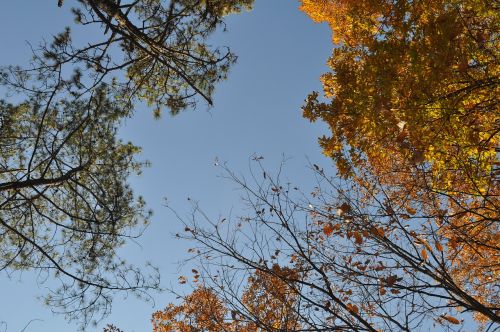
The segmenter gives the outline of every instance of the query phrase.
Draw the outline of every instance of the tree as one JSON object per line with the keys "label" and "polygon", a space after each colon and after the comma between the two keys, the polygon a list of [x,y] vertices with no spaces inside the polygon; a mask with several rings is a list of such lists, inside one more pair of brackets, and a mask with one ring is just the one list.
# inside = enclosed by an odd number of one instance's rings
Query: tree
{"label": "tree", "polygon": [[[153,332],[178,331],[182,332],[197,331],[237,331],[241,332],[248,331],[290,331],[298,327],[296,314],[294,308],[297,304],[297,298],[295,291],[277,277],[269,275],[257,270],[248,278],[248,283],[239,298],[237,294],[231,294],[227,292],[218,293],[218,288],[210,288],[199,284],[192,293],[184,297],[181,305],[170,304],[163,310],[153,313]],[[273,271],[279,275],[293,274],[293,270],[281,269],[276,265]]]}
{"label": "tree", "polygon": [[[500,136],[498,100],[498,11],[494,3],[474,0],[386,1],[302,0],[302,9],[315,20],[328,22],[333,31],[334,50],[328,65],[333,69],[322,77],[325,99],[312,92],[304,107],[304,116],[313,121],[322,120],[330,126],[332,136],[319,139],[325,153],[335,160],[340,177],[329,177],[319,166],[313,166],[318,178],[318,185],[311,195],[306,195],[260,168],[253,173],[252,184],[224,167],[227,176],[241,187],[250,214],[238,218],[210,220],[196,204],[193,217],[186,221],[186,234],[179,237],[191,239],[196,245],[191,250],[200,260],[205,286],[239,316],[244,291],[241,285],[254,273],[277,279],[295,296],[292,307],[294,325],[286,330],[405,331],[424,329],[461,330],[467,324],[494,329],[500,324],[498,282],[498,232],[500,183],[496,167]],[[269,313],[258,304],[247,318],[257,323]]]}
{"label": "tree", "polygon": [[331,136],[319,139],[324,152],[335,160],[340,174],[363,182],[364,173],[369,172],[380,182],[388,186],[387,193],[392,200],[407,201],[403,207],[410,216],[419,213],[437,217],[435,226],[451,248],[447,253],[456,265],[452,274],[465,287],[473,287],[478,295],[498,281],[492,276],[499,262],[498,226],[495,221],[500,219],[499,207],[498,154],[500,143],[500,114],[498,106],[498,26],[499,14],[493,3],[473,0],[416,2],[412,1],[316,1],[302,0],[302,9],[316,21],[328,23],[333,31],[333,42],[337,45],[328,63],[332,71],[322,76],[326,102],[315,92],[310,95],[304,107],[304,116],[312,121],[320,119],[331,127]]}
{"label": "tree", "polygon": [[140,171],[143,163],[137,161],[135,156],[140,149],[130,143],[123,142],[115,136],[124,113],[107,95],[106,87],[102,86],[94,90],[89,99],[70,100],[55,98],[56,93],[36,94],[17,104],[0,101],[0,233],[0,269],[10,274],[16,271],[37,270],[42,281],[53,277],[59,284],[58,289],[51,290],[45,297],[45,303],[55,311],[66,314],[69,319],[78,319],[85,325],[109,312],[113,294],[122,291],[140,296],[147,296],[147,290],[158,288],[159,278],[155,270],[149,271],[128,265],[116,252],[128,239],[139,236],[150,217],[142,198],[135,197],[127,183],[127,178],[131,173]]}
{"label": "tree", "polygon": [[[79,81],[90,90],[104,81],[111,83],[123,107],[132,108],[135,101],[140,100],[155,108],[155,114],[159,116],[161,109],[168,108],[174,114],[186,108],[194,108],[199,97],[211,105],[214,88],[217,83],[226,78],[229,68],[237,58],[227,49],[212,48],[207,42],[212,32],[224,24],[223,17],[251,6],[254,0],[174,0],[170,1],[154,0],[127,1],[105,0],[79,0],[72,10],[78,29],[88,28],[88,35],[97,38],[86,40],[80,47],[72,38],[69,26],[49,44],[42,44],[37,51],[38,59],[34,64],[34,69],[43,69],[48,72],[60,65],[71,68],[77,67],[86,79]],[[15,71],[23,71],[14,67]]]}
{"label": "tree", "polygon": [[[430,328],[448,331],[460,330],[466,324],[493,328],[500,323],[496,266],[482,266],[483,279],[463,279],[454,271],[461,261],[460,250],[467,249],[448,242],[447,234],[437,225],[443,225],[442,216],[426,214],[427,206],[436,203],[428,200],[394,199],[387,192],[388,186],[367,171],[364,181],[327,176],[319,166],[313,165],[319,183],[310,195],[304,194],[292,184],[283,182],[279,176],[273,177],[258,164],[250,181],[237,176],[226,167],[222,166],[227,177],[241,188],[249,213],[240,217],[210,220],[195,203],[193,216],[185,221],[185,233],[178,236],[193,241],[194,247],[190,251],[199,259],[204,276],[205,286],[217,290],[219,298],[223,299],[235,313],[245,312],[240,306],[245,293],[240,291],[242,282],[256,270],[260,276],[277,279],[294,295],[289,302],[294,325],[285,330],[344,331],[413,331]],[[242,315],[248,319],[258,322],[267,315],[266,304],[272,302],[253,296],[260,315]],[[418,213],[408,214],[405,200],[409,200]],[[471,316],[478,318],[476,324]]]}
{"label": "tree", "polygon": [[[117,138],[117,130],[122,120],[131,115],[136,101],[144,101],[155,108],[155,115],[167,107],[173,114],[195,105],[200,98],[211,104],[215,84],[224,79],[235,57],[229,50],[214,48],[207,44],[210,34],[223,24],[224,16],[250,6],[253,0],[175,0],[169,1],[153,0],[125,1],[105,0],[80,0],[72,10],[78,28],[93,27],[91,38],[80,45],[72,39],[70,27],[33,51],[31,66],[26,68],[12,66],[0,68],[0,83],[15,102],[0,100],[0,269],[10,274],[25,270],[38,270],[42,281],[54,276],[61,287],[49,291],[44,301],[56,312],[63,313],[70,319],[78,319],[84,326],[110,312],[113,295],[118,292],[130,293],[148,299],[150,290],[159,288],[159,275],[154,268],[149,271],[128,264],[118,254],[119,248],[129,239],[140,236],[150,216],[141,197],[135,197],[127,182],[129,174],[141,171],[144,164],[135,158],[140,148]],[[69,4],[58,0],[58,6],[63,8]]]}
{"label": "tree", "polygon": [[434,181],[434,186],[440,190],[453,192],[457,183],[461,180],[469,192],[483,194],[487,191],[496,157],[495,148],[499,147],[498,80],[498,41],[496,37],[499,14],[493,3],[471,0],[434,0],[427,3],[410,1],[315,1],[303,0],[302,9],[317,21],[326,21],[332,29],[335,48],[329,62],[332,71],[322,76],[325,98],[331,99],[329,103],[320,102],[318,93],[311,93],[304,109],[304,116],[313,121],[321,119],[331,126],[332,137],[320,139],[325,154],[336,159],[340,173],[346,176],[349,172],[349,159],[355,164],[361,159],[366,159],[379,174],[386,169],[385,165],[396,157],[413,164],[425,164]]}
{"label": "tree", "polygon": [[183,332],[194,331],[225,331],[229,329],[229,325],[225,320],[228,310],[214,292],[207,288],[199,287],[186,297],[181,305],[176,306],[171,304],[162,311],[155,312],[152,319],[154,332],[178,331]]}

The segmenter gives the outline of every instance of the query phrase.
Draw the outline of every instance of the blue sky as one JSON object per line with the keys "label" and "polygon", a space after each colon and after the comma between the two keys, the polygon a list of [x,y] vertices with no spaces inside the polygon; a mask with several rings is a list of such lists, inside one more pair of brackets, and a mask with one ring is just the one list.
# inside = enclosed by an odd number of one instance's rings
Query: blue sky
{"label": "blue sky", "polygon": [[[230,74],[229,79],[217,88],[214,108],[184,112],[174,118],[166,114],[159,120],[154,120],[151,112],[139,105],[134,117],[126,122],[121,132],[123,138],[143,147],[142,158],[153,163],[141,176],[132,178],[131,183],[137,194],[142,194],[154,212],[152,223],[138,243],[127,246],[122,253],[130,260],[139,264],[147,260],[161,268],[163,286],[176,285],[178,274],[177,262],[188,257],[186,250],[189,245],[172,237],[182,226],[162,204],[165,196],[176,211],[182,215],[189,213],[188,197],[196,199],[210,216],[216,217],[232,210],[236,215],[241,207],[234,185],[220,178],[220,170],[213,165],[216,157],[227,162],[234,171],[246,173],[252,154],[264,155],[265,166],[272,170],[277,168],[283,155],[292,158],[287,164],[285,177],[306,187],[312,184],[307,158],[328,168],[332,164],[321,154],[316,138],[328,132],[322,124],[311,124],[302,118],[300,108],[309,91],[320,89],[319,76],[327,69],[325,64],[331,50],[330,35],[327,26],[315,24],[299,11],[297,1],[283,0],[257,0],[253,11],[230,17],[227,22],[228,31],[214,36],[213,44],[230,46],[239,57]],[[16,64],[23,65],[29,60],[30,52],[27,42],[35,45],[43,38],[48,39],[72,21],[68,15],[72,0],[66,0],[63,9],[57,8],[56,1],[24,0],[20,1],[5,1],[0,12],[0,43],[3,47],[0,56],[0,65]],[[37,284],[35,275],[27,272],[8,275],[4,271],[0,275],[0,320],[8,325],[0,325],[0,331],[21,331],[31,319],[35,319],[24,331],[76,331],[76,325],[70,325],[60,316],[55,316],[35,298],[44,293],[46,285]],[[130,298],[116,297],[112,314],[97,327],[88,330],[101,330],[105,323],[111,322],[128,332],[151,330],[150,315],[156,309],[160,309],[173,299],[167,293],[155,295],[155,306]],[[76,38],[86,38],[80,33]],[[179,287],[180,292],[189,290]]]}

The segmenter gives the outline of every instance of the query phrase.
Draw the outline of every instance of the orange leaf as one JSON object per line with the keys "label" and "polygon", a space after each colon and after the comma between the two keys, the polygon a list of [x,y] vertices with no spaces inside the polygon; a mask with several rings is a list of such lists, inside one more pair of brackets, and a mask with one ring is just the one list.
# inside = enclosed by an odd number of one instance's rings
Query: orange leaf
{"label": "orange leaf", "polygon": [[443,252],[443,248],[441,244],[438,242],[436,242],[436,249],[441,252]]}
{"label": "orange leaf", "polygon": [[363,238],[359,232],[354,232],[353,235],[355,239],[355,243],[359,245],[361,245],[363,242]]}
{"label": "orange leaf", "polygon": [[426,249],[430,252],[432,252],[432,248],[427,242],[423,242],[424,245]]}
{"label": "orange leaf", "polygon": [[355,305],[351,304],[347,304],[347,309],[351,312],[355,314],[357,314],[359,312],[359,308]]}
{"label": "orange leaf", "polygon": [[451,247],[451,248],[455,250],[456,248],[457,250],[458,245],[456,240],[457,239],[453,238],[451,240],[450,238],[449,244]]}
{"label": "orange leaf", "polygon": [[333,225],[329,223],[327,224],[323,227],[323,233],[327,236],[329,236],[333,233],[334,229]]}
{"label": "orange leaf", "polygon": [[417,212],[416,210],[410,207],[409,207],[406,209],[409,214],[411,215],[415,215]]}
{"label": "orange leaf", "polygon": [[426,250],[424,249],[422,249],[421,253],[422,257],[424,260],[428,260],[428,255]]}
{"label": "orange leaf", "polygon": [[451,316],[443,315],[442,318],[453,324],[460,324],[460,321],[457,319]]}

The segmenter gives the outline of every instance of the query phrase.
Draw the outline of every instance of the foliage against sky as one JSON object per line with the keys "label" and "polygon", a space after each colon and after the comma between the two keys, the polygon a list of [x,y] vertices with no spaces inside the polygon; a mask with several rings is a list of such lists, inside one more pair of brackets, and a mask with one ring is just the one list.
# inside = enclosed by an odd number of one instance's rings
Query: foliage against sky
{"label": "foliage against sky", "polygon": [[[329,23],[333,33],[333,53],[328,64],[332,71],[321,76],[325,96],[313,91],[304,105],[304,116],[312,121],[322,120],[330,126],[331,136],[319,138],[324,153],[335,161],[339,177],[329,177],[316,165],[315,170],[322,183],[312,195],[312,199],[294,200],[291,187],[273,179],[262,169],[263,179],[254,176],[254,187],[227,169],[229,179],[241,186],[251,214],[231,221],[209,221],[207,228],[200,223],[187,221],[188,237],[197,244],[196,251],[208,260],[202,266],[212,266],[227,278],[223,281],[214,280],[208,267],[205,280],[225,296],[226,301],[236,309],[237,280],[243,279],[238,271],[258,271],[276,276],[271,267],[278,264],[292,268],[301,277],[278,276],[300,299],[301,305],[296,308],[297,328],[361,330],[414,330],[433,324],[445,330],[459,329],[465,318],[460,313],[471,312],[480,324],[498,325],[498,258],[499,187],[497,153],[500,143],[500,114],[498,106],[498,10],[493,3],[481,1],[383,1],[303,0],[301,8],[315,21]],[[311,221],[303,217],[301,213],[310,214]],[[201,211],[199,218],[207,218]]]}
{"label": "foliage against sky", "polygon": [[[456,253],[447,247],[448,241],[446,233],[441,232],[434,216],[421,214],[421,201],[411,203],[419,211],[419,215],[406,213],[406,200],[393,199],[385,190],[386,185],[368,173],[364,182],[330,176],[316,165],[312,167],[317,177],[317,187],[311,194],[304,193],[282,176],[282,169],[274,175],[263,167],[258,159],[258,166],[252,169],[253,177],[245,178],[222,166],[225,176],[237,186],[246,208],[244,214],[210,219],[195,202],[192,216],[182,219],[186,226],[185,233],[177,236],[193,241],[193,247],[190,251],[199,261],[201,276],[197,273],[193,280],[214,291],[229,309],[239,314],[246,312],[239,299],[245,294],[244,281],[255,272],[272,277],[290,291],[290,311],[285,316],[297,319],[290,331],[311,330],[315,331],[337,329],[343,331],[419,331],[431,327],[437,331],[458,331],[469,328],[493,327],[500,322],[497,314],[498,294],[494,280],[496,271],[490,266],[478,266],[476,270],[465,272],[473,274],[480,270],[484,275],[464,281],[456,271],[460,266]],[[272,301],[258,301],[262,317],[268,317],[265,312]],[[264,285],[258,292],[273,297],[271,291],[279,287],[268,288]],[[255,316],[243,315],[247,319],[258,323],[266,320]],[[180,277],[183,284],[190,278]]]}
{"label": "foliage against sky", "polygon": [[[56,312],[64,313],[68,319],[75,319],[86,324],[110,312],[112,299],[117,290],[146,297],[147,291],[156,288],[159,280],[154,270],[149,271],[128,265],[116,251],[128,240],[141,234],[150,216],[141,197],[135,197],[127,181],[130,175],[141,171],[142,163],[138,161],[136,156],[140,149],[129,142],[123,142],[116,137],[124,112],[108,97],[106,87],[96,88],[89,98],[76,100],[56,97],[56,90],[31,94],[20,104],[11,104],[0,100],[0,226],[2,235],[0,239],[0,269],[9,273],[16,271],[36,271],[40,274],[59,281],[59,286],[44,295],[44,302]],[[60,81],[61,85],[71,86]]]}
{"label": "foliage against sky", "polygon": [[311,94],[303,114],[311,120],[321,119],[330,125],[333,136],[320,139],[325,153],[335,159],[342,175],[348,175],[347,159],[355,163],[360,159],[367,159],[375,170],[381,170],[396,157],[417,165],[426,162],[436,189],[444,191],[456,191],[459,178],[468,189],[483,193],[487,191],[488,181],[495,159],[495,148],[499,146],[498,77],[498,28],[499,14],[493,2],[481,1],[432,1],[424,2],[402,1],[303,1],[302,9],[317,21],[328,22],[332,30],[335,47],[329,62],[332,71],[323,75],[322,80],[327,103],[319,102],[317,93]]}
{"label": "foliage against sky", "polygon": [[[289,331],[299,328],[295,308],[298,298],[293,290],[280,279],[258,271],[248,278],[248,283],[240,298],[238,310],[228,305],[223,294],[218,294],[212,289],[198,285],[192,293],[185,297],[180,305],[171,304],[164,309],[154,313],[152,319],[154,332],[166,332],[171,331],[188,332],[193,330],[208,331],[232,331],[236,332],[267,331]],[[274,272],[283,275],[294,273],[288,269],[280,269],[276,264]]]}
{"label": "foliage against sky", "polygon": [[71,29],[67,27],[49,42],[43,41],[38,48],[33,48],[32,60],[29,67],[9,66],[0,68],[0,84],[8,100],[0,100],[0,240],[0,270],[11,274],[17,271],[35,271],[41,274],[41,284],[48,280],[57,280],[44,296],[44,302],[53,310],[81,323],[81,329],[110,313],[115,293],[132,294],[148,299],[151,291],[159,288],[159,276],[154,268],[150,270],[127,264],[117,251],[127,242],[141,235],[150,216],[141,197],[135,197],[128,183],[129,176],[140,173],[143,164],[136,159],[141,149],[118,138],[118,129],[133,112],[137,103],[144,101],[158,113],[166,107],[173,114],[187,108],[193,108],[201,98],[210,104],[215,84],[224,79],[235,57],[227,48],[217,49],[208,44],[207,39],[223,22],[224,16],[250,7],[252,0],[203,1],[135,1],[131,2],[82,0],[75,3],[60,1],[56,4],[73,13],[77,30],[94,25],[93,33],[82,45],[73,40]]}
{"label": "foliage against sky", "polygon": [[319,139],[325,154],[335,160],[341,176],[354,178],[368,186],[362,173],[370,172],[384,184],[390,199],[401,203],[401,209],[411,216],[430,218],[435,224],[438,234],[446,236],[448,248],[448,258],[454,262],[453,277],[476,296],[494,306],[498,298],[487,299],[498,283],[499,197],[498,150],[500,146],[500,132],[498,40],[500,14],[494,3],[486,1],[431,1],[425,2],[403,1],[318,1],[302,0],[302,10],[317,22],[327,22],[332,30],[335,47],[329,62],[331,72],[324,74],[322,80],[326,102],[315,92],[310,95],[304,108],[304,116],[312,121],[323,120],[330,126],[332,136]]}
{"label": "foliage against sky", "polygon": [[[496,320],[498,303],[498,272],[495,268],[498,257],[498,184],[493,170],[498,137],[497,77],[496,12],[486,2],[435,2],[426,7],[410,2],[389,3],[383,2],[304,1],[304,8],[314,19],[331,23],[336,45],[330,64],[332,72],[323,76],[327,104],[314,92],[304,109],[307,117],[323,120],[330,125],[332,136],[321,140],[325,152],[337,162],[338,170],[348,187],[339,187],[317,167],[316,173],[331,186],[332,194],[320,188],[312,194],[320,201],[290,202],[287,190],[273,184],[255,191],[246,186],[249,195],[258,194],[254,215],[236,221],[234,234],[248,230],[249,247],[260,251],[256,257],[242,255],[224,238],[213,237],[223,222],[215,221],[216,228],[204,233],[192,233],[194,241],[201,241],[222,258],[235,260],[245,277],[236,282],[253,284],[248,276],[261,273],[260,280],[279,277],[273,284],[292,291],[287,303],[277,310],[268,310],[273,305],[283,303],[266,282],[257,282],[251,293],[245,286],[227,302],[228,288],[199,288],[176,308],[179,316],[159,319],[190,325],[193,312],[201,313],[203,322],[212,324],[203,310],[219,300],[225,321],[244,321],[254,324],[249,330],[280,328],[280,319],[291,316],[295,320],[286,329],[293,330],[304,324],[323,328],[370,329],[380,325],[387,328],[419,328],[419,319],[425,319],[449,330],[462,322],[460,311],[474,312],[480,321]],[[210,104],[213,85],[224,76],[231,57],[216,59],[203,48],[189,49],[194,43],[181,43],[174,47],[174,53],[187,50],[186,57],[206,55],[202,60],[173,56],[147,39],[161,32],[154,24],[145,28],[150,35],[139,34],[132,25],[144,18],[141,5],[134,13],[126,3],[118,10],[110,1],[81,1],[81,7],[110,38],[86,51],[72,46],[70,34],[66,32],[56,37],[55,44],[42,46],[41,70],[50,70],[54,64],[81,64],[91,81],[81,78],[81,71],[54,88],[84,102],[91,100],[101,80],[108,81],[114,106],[117,101],[124,117],[135,101],[145,101],[158,110],[168,106],[173,112],[195,106],[198,97]],[[193,8],[191,2],[176,1],[214,20],[204,21],[203,30],[229,12],[226,2],[198,2]],[[167,78],[161,76],[173,65],[183,69],[186,63],[200,63],[191,73],[194,81],[181,76],[182,71],[172,70]],[[8,83],[23,82],[25,72],[11,68]],[[21,112],[37,103],[28,98],[28,102],[4,108]],[[59,114],[68,123],[64,111],[72,108],[46,107],[46,114]],[[58,141],[56,133],[72,136],[48,126],[46,141]],[[119,183],[126,186],[127,171],[137,169],[128,163]],[[138,150],[131,146],[123,155],[132,157]],[[88,87],[93,91],[84,98],[79,93]],[[222,76],[210,76],[218,64]],[[296,216],[297,209],[308,215],[302,219]],[[38,128],[39,123],[28,121],[28,127]],[[124,54],[125,61],[116,60],[115,54]],[[144,51],[144,45],[151,46],[154,54]],[[76,20],[84,19],[81,12],[75,11]],[[106,45],[114,45],[114,52],[108,52]],[[186,316],[186,302],[193,306]],[[142,56],[153,61],[141,64]],[[232,272],[233,265],[220,265]],[[286,275],[277,272],[292,267]],[[54,175],[65,170],[56,166]],[[115,119],[109,129],[114,135]],[[51,147],[42,151],[52,156]],[[166,6],[156,12],[166,14]],[[440,297],[442,301],[437,307],[434,301]],[[215,324],[204,329],[217,330]],[[298,297],[302,306],[294,306]],[[88,258],[94,257],[92,246]],[[286,245],[275,242],[279,237]],[[132,200],[131,193],[123,198]]]}

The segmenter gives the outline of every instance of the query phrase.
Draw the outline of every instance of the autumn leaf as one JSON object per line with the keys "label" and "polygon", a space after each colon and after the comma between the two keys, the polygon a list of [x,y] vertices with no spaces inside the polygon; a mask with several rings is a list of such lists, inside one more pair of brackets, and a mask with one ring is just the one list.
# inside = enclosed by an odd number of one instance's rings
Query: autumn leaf
{"label": "autumn leaf", "polygon": [[410,207],[409,207],[405,210],[411,215],[415,215],[417,212],[414,208]]}
{"label": "autumn leaf", "polygon": [[328,224],[325,224],[323,228],[323,232],[326,236],[330,236],[333,232],[334,230],[334,226],[330,223],[326,223]]}
{"label": "autumn leaf", "polygon": [[386,278],[385,279],[386,284],[390,287],[394,285],[398,279],[397,275],[392,275]]}
{"label": "autumn leaf", "polygon": [[442,315],[441,317],[449,322],[453,324],[460,324],[460,321],[457,319],[451,316],[446,315]]}
{"label": "autumn leaf", "polygon": [[428,254],[426,250],[424,249],[422,249],[421,253],[423,260],[428,260]]}
{"label": "autumn leaf", "polygon": [[359,245],[361,245],[363,243],[363,239],[362,235],[358,232],[354,232],[353,235],[355,239],[355,243]]}
{"label": "autumn leaf", "polygon": [[385,236],[385,232],[383,228],[381,227],[372,226],[371,229],[372,234],[379,237],[383,237]]}
{"label": "autumn leaf", "polygon": [[338,209],[338,214],[341,215],[348,213],[351,211],[351,207],[348,203],[344,202]]}
{"label": "autumn leaf", "polygon": [[349,302],[346,306],[348,310],[352,313],[357,314],[359,313],[359,309],[358,306],[350,303]]}
{"label": "autumn leaf", "polygon": [[436,245],[436,249],[440,252],[443,252],[443,248],[442,245],[438,242],[436,242],[435,247]]}
{"label": "autumn leaf", "polygon": [[456,238],[451,238],[448,243],[451,248],[455,250],[458,248],[458,244]]}

